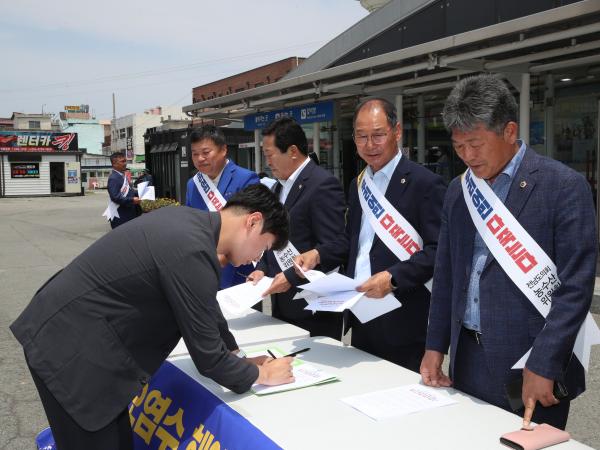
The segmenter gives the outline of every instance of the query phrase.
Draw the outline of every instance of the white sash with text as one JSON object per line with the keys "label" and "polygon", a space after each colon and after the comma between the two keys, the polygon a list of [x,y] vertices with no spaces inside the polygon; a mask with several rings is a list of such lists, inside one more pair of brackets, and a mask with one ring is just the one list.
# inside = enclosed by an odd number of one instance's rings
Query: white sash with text
{"label": "white sash with text", "polygon": [[[477,230],[490,252],[508,276],[545,319],[551,308],[552,295],[561,285],[555,264],[545,252],[521,225],[485,181],[473,175],[469,168],[461,178],[462,190],[466,204],[473,222]],[[575,345],[574,352],[587,371],[589,362],[590,346],[599,342],[600,331],[589,313],[579,331]],[[523,368],[531,351],[530,349],[513,367],[514,369]]]}
{"label": "white sash with text", "polygon": [[[394,207],[385,197],[370,178],[364,174],[366,169],[359,175],[357,180],[358,194],[361,207],[374,231],[390,251],[392,251],[400,261],[408,260],[411,256],[423,248],[423,241],[420,235],[414,228]],[[431,280],[424,285],[431,292]]]}
{"label": "white sash with text", "polygon": [[221,210],[226,203],[226,201],[210,178],[199,172],[193,177],[193,179],[198,191],[203,199],[209,210],[213,212]]}

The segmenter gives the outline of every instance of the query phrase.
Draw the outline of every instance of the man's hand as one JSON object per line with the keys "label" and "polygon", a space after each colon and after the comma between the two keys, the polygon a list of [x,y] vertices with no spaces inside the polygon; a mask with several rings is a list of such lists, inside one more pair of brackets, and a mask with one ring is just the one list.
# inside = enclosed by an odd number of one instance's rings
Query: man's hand
{"label": "man's hand", "polygon": [[373,275],[362,284],[355,289],[359,292],[365,292],[366,296],[372,298],[382,298],[389,293],[392,292],[393,288],[391,282],[392,276],[388,271],[383,271]]}
{"label": "man's hand", "polygon": [[548,379],[542,376],[536,374],[525,367],[523,370],[523,377],[522,398],[525,408],[523,419],[523,428],[527,429],[531,429],[530,423],[533,415],[536,404],[538,401],[545,407],[556,405],[560,401],[553,395],[554,380]]}
{"label": "man's hand", "polygon": [[264,271],[259,270],[255,270],[247,276],[247,282],[252,282],[255,286],[265,275]]}
{"label": "man's hand", "polygon": [[437,387],[449,387],[453,384],[449,377],[444,374],[442,370],[442,365],[444,357],[442,353],[432,350],[426,350],[420,366],[420,373],[424,384],[428,386]]}
{"label": "man's hand", "polygon": [[141,203],[141,201],[139,197],[133,197],[132,200],[134,205],[137,205]]}
{"label": "man's hand", "polygon": [[262,295],[264,298],[268,295],[286,292],[292,287],[282,272],[280,272],[275,276],[271,285]]}
{"label": "man's hand", "polygon": [[[294,258],[294,262],[301,267],[303,271],[313,270],[320,262],[320,256],[318,250],[312,249]],[[305,278],[302,272],[295,266],[295,271],[300,277]]]}
{"label": "man's hand", "polygon": [[277,385],[290,383],[296,380],[293,375],[291,364],[294,358],[290,357],[284,357],[286,358],[269,359],[263,364],[258,366],[259,371],[259,375],[255,383],[266,385]]}

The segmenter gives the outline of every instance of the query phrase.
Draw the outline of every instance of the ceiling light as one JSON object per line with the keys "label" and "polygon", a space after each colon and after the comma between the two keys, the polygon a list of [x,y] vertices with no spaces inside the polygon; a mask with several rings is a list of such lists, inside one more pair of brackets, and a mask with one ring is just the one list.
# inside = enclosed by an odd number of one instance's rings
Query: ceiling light
{"label": "ceiling light", "polygon": [[560,81],[563,82],[568,82],[572,81],[572,79],[567,77],[563,78],[561,78]]}

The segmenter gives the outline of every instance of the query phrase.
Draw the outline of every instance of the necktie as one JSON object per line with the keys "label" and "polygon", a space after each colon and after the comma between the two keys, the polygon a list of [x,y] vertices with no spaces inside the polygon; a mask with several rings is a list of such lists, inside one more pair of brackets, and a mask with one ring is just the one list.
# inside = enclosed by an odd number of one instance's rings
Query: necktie
{"label": "necktie", "polygon": [[278,180],[274,187],[273,191],[277,197],[279,200],[283,186]]}

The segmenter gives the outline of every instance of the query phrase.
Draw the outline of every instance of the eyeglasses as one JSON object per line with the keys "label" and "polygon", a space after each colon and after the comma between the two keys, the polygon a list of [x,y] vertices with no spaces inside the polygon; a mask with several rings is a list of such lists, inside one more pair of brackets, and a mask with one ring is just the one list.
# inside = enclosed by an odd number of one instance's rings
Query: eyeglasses
{"label": "eyeglasses", "polygon": [[[374,145],[380,145],[384,143],[387,137],[391,130],[391,129],[384,133],[377,133],[370,135],[371,141]],[[357,146],[361,147],[366,145],[369,139],[369,135],[361,135],[353,134],[353,138]]]}

